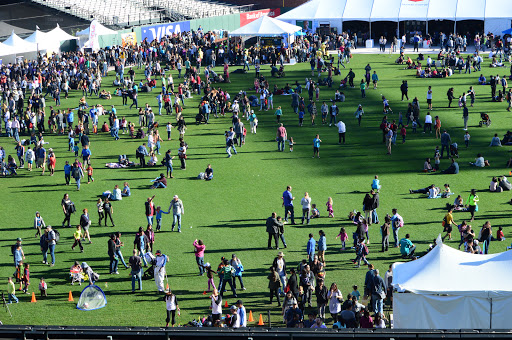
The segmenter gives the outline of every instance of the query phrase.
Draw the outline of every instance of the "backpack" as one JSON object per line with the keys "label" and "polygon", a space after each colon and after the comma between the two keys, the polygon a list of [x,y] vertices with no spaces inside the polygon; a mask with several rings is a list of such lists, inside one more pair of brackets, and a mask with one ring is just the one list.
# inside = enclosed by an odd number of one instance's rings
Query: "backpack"
{"label": "backpack", "polygon": [[365,256],[369,254],[369,250],[366,244],[363,244],[362,255]]}
{"label": "backpack", "polygon": [[67,208],[69,214],[70,213],[74,213],[76,212],[76,208],[74,202],[70,202]]}
{"label": "backpack", "polygon": [[55,241],[57,244],[60,240],[60,234],[57,230],[53,230],[55,234]]}
{"label": "backpack", "polygon": [[80,172],[78,167],[74,167],[76,168],[73,168],[72,173],[73,178],[79,178],[80,176]]}

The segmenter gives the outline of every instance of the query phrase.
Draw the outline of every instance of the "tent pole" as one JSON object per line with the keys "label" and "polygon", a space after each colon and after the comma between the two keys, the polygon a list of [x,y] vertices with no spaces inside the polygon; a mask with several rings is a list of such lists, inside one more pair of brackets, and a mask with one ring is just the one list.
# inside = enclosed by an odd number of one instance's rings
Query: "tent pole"
{"label": "tent pole", "polygon": [[454,22],[454,32],[452,33],[456,34],[456,19]]}
{"label": "tent pole", "polygon": [[371,40],[372,39],[372,35],[371,32],[372,34],[371,29],[371,20],[369,23],[369,38],[367,39]]}
{"label": "tent pole", "polygon": [[492,329],[492,320],[493,310],[492,306],[493,308],[493,303],[492,298],[489,298],[490,302],[490,327],[488,328]]}

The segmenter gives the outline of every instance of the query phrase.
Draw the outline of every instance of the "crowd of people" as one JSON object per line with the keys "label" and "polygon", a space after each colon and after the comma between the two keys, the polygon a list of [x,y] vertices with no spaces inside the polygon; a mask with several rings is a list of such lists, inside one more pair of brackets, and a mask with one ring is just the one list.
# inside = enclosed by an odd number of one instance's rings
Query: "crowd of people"
{"label": "crowd of people", "polygon": [[[245,48],[237,42],[233,45],[217,41],[216,33],[199,30],[170,35],[152,43],[146,40],[135,46],[105,48],[93,53],[67,52],[49,57],[40,55],[38,60],[0,66],[0,82],[2,121],[0,127],[14,147],[0,148],[0,168],[2,176],[17,175],[19,169],[48,171],[52,177],[59,167],[55,152],[43,138],[49,134],[67,136],[68,150],[75,158],[73,162],[66,161],[63,168],[65,186],[74,178],[78,192],[86,175],[88,184],[94,182],[95,155],[90,141],[99,133],[110,133],[115,143],[121,139],[120,132],[131,138],[145,140],[134,152],[138,165],[122,154],[112,167],[138,166],[150,167],[163,165],[166,169],[153,182],[151,189],[166,189],[173,176],[173,155],[170,147],[159,162],[163,144],[175,143],[182,170],[186,169],[188,143],[184,140],[187,127],[183,113],[185,102],[195,94],[200,97],[195,123],[209,125],[210,118],[231,117],[230,128],[224,133],[228,158],[238,154],[247,141],[247,123],[253,135],[257,133],[258,118],[255,112],[274,110],[274,96],[285,94],[291,97],[290,108],[277,106],[274,113],[276,117],[278,151],[283,152],[287,142],[292,153],[295,143],[280,119],[290,111],[297,115],[299,127],[303,127],[306,111],[313,127],[320,113],[322,125],[336,128],[339,144],[346,144],[346,125],[340,118],[340,106],[345,100],[345,88],[354,88],[355,70],[348,68],[330,102],[320,101],[321,86],[333,87],[335,77],[350,63],[352,49],[357,47],[358,35],[345,33],[325,36],[308,34],[289,47]],[[347,219],[354,228],[351,247],[348,227],[342,227],[336,237],[341,241],[341,251],[354,252],[353,264],[358,269],[363,261],[368,266],[362,295],[357,286],[344,298],[335,281],[328,285],[326,279],[327,236],[323,230],[309,234],[303,260],[296,266],[287,265],[284,252],[279,251],[268,273],[269,303],[276,301],[286,327],[326,328],[327,308],[334,328],[386,328],[384,305],[392,302],[392,266],[383,277],[371,263],[369,230],[372,224],[381,224],[381,253],[388,251],[390,234],[404,259],[416,260],[416,248],[409,232],[401,240],[398,233],[404,225],[404,218],[394,208],[381,222],[378,217],[380,182],[376,175],[364,197],[360,211],[354,206]],[[158,232],[162,230],[162,215],[172,214],[171,231],[181,232],[184,205],[178,195],[174,195],[167,210],[154,204],[155,195],[147,198],[144,207],[147,226],[135,232],[132,255],[125,261],[121,249],[124,245],[120,231],[110,233],[107,245],[110,275],[118,274],[119,263],[131,272],[131,291],[142,290],[143,277],[153,277],[157,291],[163,294],[167,311],[166,326],[175,326],[180,310],[177,298],[169,288],[166,266],[170,258],[154,246]],[[400,111],[395,119],[389,100],[382,96],[382,119],[379,127],[389,156],[399,133],[404,144],[410,124],[413,134],[424,124],[423,133],[432,133],[432,126],[442,146],[436,148],[433,167],[428,157],[424,165],[425,172],[437,172],[445,151],[452,164],[442,173],[456,175],[459,171],[457,146],[446,130],[441,130],[441,113],[432,116],[435,89],[428,85],[424,120],[420,116],[420,100],[416,97],[409,103],[405,117]],[[226,286],[230,286],[233,296],[237,298],[237,279],[241,290],[245,290],[242,262],[234,253],[230,260],[223,257],[216,270],[204,261],[206,246],[202,239],[192,243],[200,276],[206,275],[213,314],[195,323],[208,326],[246,327],[248,315],[240,298],[231,308],[229,316],[222,319],[222,304]],[[504,50],[499,40],[474,39],[478,49],[473,56],[461,56],[467,45],[466,37],[439,35],[441,46],[447,46],[447,55],[438,54],[443,70],[439,72],[433,59],[428,56],[423,70],[421,53],[416,63],[402,51],[397,61],[415,69],[419,77],[449,76],[455,70],[480,71],[483,60],[479,53],[480,47],[486,46],[497,51]],[[480,199],[473,188],[465,206],[460,195],[447,208],[448,212],[443,220],[443,232],[451,239],[452,225],[456,225],[461,235],[461,245],[467,253],[487,253],[494,238],[490,222],[485,223],[478,237],[466,221],[457,226],[451,214],[455,211],[468,211],[473,223]],[[282,196],[284,214],[282,218],[274,212],[266,221],[269,249],[287,249],[285,237],[286,224],[295,224],[293,187],[288,186]],[[71,219],[78,210],[67,192],[62,198],[63,228],[74,228],[72,251],[77,247],[84,253],[84,242],[92,243],[90,231],[93,219],[87,209],[82,209],[78,225],[72,226]],[[54,267],[60,234],[36,212],[34,220],[35,235],[40,241],[43,263]],[[11,249],[16,270],[14,277],[8,280],[8,299],[16,302],[15,282],[27,293],[30,282],[30,271],[20,237]],[[131,197],[130,185],[125,181],[122,189],[116,184],[112,192],[106,190],[97,202],[98,224],[114,227],[114,202]],[[311,64],[311,75],[305,82],[272,87],[272,76],[285,77],[284,66],[291,58]],[[243,72],[253,66],[255,71],[254,88],[231,95],[221,84],[231,82],[230,69],[231,65],[243,65]],[[499,102],[507,99],[509,111],[512,104],[512,93],[505,76],[490,79],[492,100]],[[76,263],[70,269],[70,283],[96,282],[100,276],[86,263]],[[378,89],[379,75],[367,64],[360,83],[361,100],[365,100],[367,91]],[[301,224],[308,223],[322,214],[306,191],[300,202],[302,210]],[[115,105],[102,104],[115,96],[122,97],[123,105],[138,111],[138,122],[131,122],[118,114]],[[470,108],[475,104],[475,91],[472,86],[458,98],[466,131]],[[452,194],[447,183],[443,192],[434,185],[409,192],[427,194],[431,198],[447,198]],[[71,90],[83,94],[76,108],[61,109],[61,96],[67,99]],[[506,177],[491,180],[490,191],[508,190],[512,187]],[[154,110],[149,102],[139,106],[139,93],[156,91]],[[320,158],[321,138],[317,133],[312,140],[313,158]],[[359,127],[365,114],[362,103],[355,108],[354,118]],[[501,142],[496,134],[490,146],[509,145],[512,134],[508,133]],[[334,218],[333,198],[328,197],[325,204],[327,218]],[[103,80],[114,70],[114,91],[109,91]],[[198,178],[213,180],[213,166],[209,165]],[[401,95],[409,101],[408,83],[405,79],[400,86]],[[268,78],[259,71],[265,63],[275,68]],[[490,165],[479,153],[473,165],[479,167]],[[47,284],[42,277],[39,284],[40,296],[46,296]],[[449,108],[455,95],[452,87],[447,93]],[[501,226],[497,233],[497,241],[505,240]],[[213,68],[223,64],[223,75],[217,74]],[[160,135],[158,128],[165,126],[167,140]],[[384,53],[387,40],[382,37],[379,42]],[[337,49],[337,62],[327,51]],[[468,148],[470,137],[467,131],[463,141]],[[171,138],[173,128],[180,134],[178,138]],[[480,76],[478,84],[487,84],[485,77]],[[173,78],[170,70],[178,72],[178,81]],[[317,308],[312,307],[313,295],[317,301]],[[214,280],[216,274],[221,282],[216,286]],[[109,117],[100,125],[100,116]]]}

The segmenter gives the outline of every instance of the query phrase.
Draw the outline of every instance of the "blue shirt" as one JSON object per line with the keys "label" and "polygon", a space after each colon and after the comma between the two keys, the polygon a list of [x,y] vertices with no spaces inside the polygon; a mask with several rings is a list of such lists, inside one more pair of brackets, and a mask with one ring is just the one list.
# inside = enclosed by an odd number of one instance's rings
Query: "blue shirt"
{"label": "blue shirt", "polygon": [[67,164],[64,167],[65,175],[70,175],[71,173],[71,165]]}
{"label": "blue shirt", "polygon": [[38,157],[40,158],[44,158],[45,156],[46,151],[42,146],[38,151]]}
{"label": "blue shirt", "polygon": [[315,252],[315,248],[316,242],[313,237],[308,240],[307,247],[307,254],[310,255],[314,254]]}
{"label": "blue shirt", "polygon": [[126,191],[125,196],[129,196],[131,195],[131,191],[129,187],[127,186],[125,186],[123,190],[124,191]]}
{"label": "blue shirt", "polygon": [[85,160],[87,158],[91,155],[91,153],[90,149],[82,149],[82,156]]}
{"label": "blue shirt", "polygon": [[404,238],[400,240],[400,251],[402,255],[409,255],[410,249],[411,248],[413,244],[409,239],[405,238]]}
{"label": "blue shirt", "polygon": [[115,107],[112,107],[111,112],[115,115],[117,115],[117,111]]}
{"label": "blue shirt", "polygon": [[292,201],[293,197],[290,191],[287,190],[283,192],[283,200],[284,206],[293,206],[293,202]]}
{"label": "blue shirt", "polygon": [[318,250],[321,251],[326,251],[327,249],[326,242],[326,238],[325,236],[321,236],[319,239],[318,244]]}
{"label": "blue shirt", "polygon": [[69,112],[67,119],[70,123],[74,122],[74,114],[72,110],[71,112]]}
{"label": "blue shirt", "polygon": [[320,146],[320,139],[316,138],[313,140],[313,145],[314,147],[319,148]]}

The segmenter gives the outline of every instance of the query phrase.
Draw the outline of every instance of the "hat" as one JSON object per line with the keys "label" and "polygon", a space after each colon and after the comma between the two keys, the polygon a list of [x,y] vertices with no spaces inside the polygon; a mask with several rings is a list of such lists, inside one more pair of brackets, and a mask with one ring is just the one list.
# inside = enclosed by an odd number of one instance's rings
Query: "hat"
{"label": "hat", "polygon": [[232,306],[231,306],[230,310],[235,310],[238,308],[234,305]]}
{"label": "hat", "polygon": [[205,263],[205,267],[211,267],[210,263],[206,262],[208,263]]}
{"label": "hat", "polygon": [[254,110],[251,110],[252,115],[254,112]]}
{"label": "hat", "polygon": [[278,252],[277,256],[284,256],[284,254],[281,250],[280,252]]}
{"label": "hat", "polygon": [[238,299],[240,300],[237,300],[236,304],[238,305],[242,305],[243,304],[242,300]]}
{"label": "hat", "polygon": [[22,239],[21,238],[17,238],[17,242],[22,242]]}
{"label": "hat", "polygon": [[162,254],[160,250],[157,250],[155,254],[157,255],[161,255]]}

